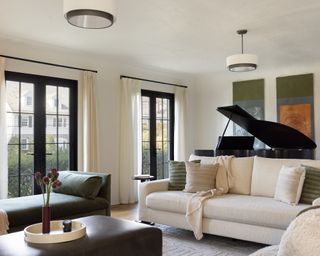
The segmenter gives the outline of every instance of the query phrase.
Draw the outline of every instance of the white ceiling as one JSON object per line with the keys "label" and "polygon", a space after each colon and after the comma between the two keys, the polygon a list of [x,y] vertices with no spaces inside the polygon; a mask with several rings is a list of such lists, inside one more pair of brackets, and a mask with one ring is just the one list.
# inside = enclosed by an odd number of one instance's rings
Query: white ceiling
{"label": "white ceiling", "polygon": [[117,20],[114,26],[108,29],[100,30],[85,30],[73,27],[64,20],[62,0],[0,0],[0,37],[31,43],[40,43],[79,50],[97,54],[117,56],[148,66],[182,72],[195,73],[212,72],[225,70],[225,57],[232,54],[240,53],[240,38],[236,33],[236,29],[247,28],[249,32],[244,39],[245,52],[257,54],[259,58],[260,68],[284,65],[291,65],[297,62],[305,63],[316,62],[320,59],[320,1],[316,0],[146,0],[115,0],[117,7]]}

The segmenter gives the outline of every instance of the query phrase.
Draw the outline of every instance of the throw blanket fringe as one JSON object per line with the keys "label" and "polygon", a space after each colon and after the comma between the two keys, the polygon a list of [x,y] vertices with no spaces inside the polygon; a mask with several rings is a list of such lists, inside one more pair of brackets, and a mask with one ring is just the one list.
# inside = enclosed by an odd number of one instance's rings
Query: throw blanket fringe
{"label": "throw blanket fringe", "polygon": [[214,189],[206,191],[198,192],[195,194],[188,200],[187,204],[186,219],[188,223],[192,229],[195,237],[197,240],[201,240],[203,236],[203,232],[202,231],[203,229],[202,224],[203,206],[205,201],[210,198],[214,197],[216,195],[221,195],[223,191],[215,189]]}
{"label": "throw blanket fringe", "polygon": [[8,234],[7,233],[7,232],[9,229],[9,223],[7,213],[2,209],[0,209],[0,235]]}

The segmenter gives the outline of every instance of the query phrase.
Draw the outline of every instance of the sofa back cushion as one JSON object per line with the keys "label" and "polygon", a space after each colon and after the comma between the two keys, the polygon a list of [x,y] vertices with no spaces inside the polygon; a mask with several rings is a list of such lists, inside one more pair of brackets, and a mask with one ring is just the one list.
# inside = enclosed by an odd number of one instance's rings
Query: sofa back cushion
{"label": "sofa back cushion", "polygon": [[249,195],[250,193],[251,187],[252,171],[253,167],[254,157],[235,157],[231,159],[231,171],[233,178],[233,187],[230,188],[229,192],[235,194]]}
{"label": "sofa back cushion", "polygon": [[[233,157],[231,160],[231,171],[233,178],[233,186],[229,189],[229,193],[237,194],[250,195],[251,185],[252,173],[254,157]],[[202,165],[203,164],[212,164],[216,163],[217,158],[215,157],[198,156],[194,155],[190,155],[189,161],[196,160],[201,160]]]}
{"label": "sofa back cushion", "polygon": [[279,174],[282,165],[291,166],[299,166],[303,164],[314,167],[320,167],[320,160],[296,159],[275,159],[259,157],[255,156],[254,159],[252,178],[251,187],[251,195],[255,196],[259,196],[274,197]]}
{"label": "sofa back cushion", "polygon": [[59,193],[72,195],[86,198],[91,199],[95,199],[99,192],[102,184],[102,178],[96,175],[85,175],[74,173],[73,173],[66,171],[60,171],[58,179],[62,182],[62,186],[52,190],[56,193]]}
{"label": "sofa back cushion", "polygon": [[191,154],[189,158],[189,161],[195,161],[199,160],[204,164],[212,164],[216,163],[216,157],[199,156],[193,154]]}

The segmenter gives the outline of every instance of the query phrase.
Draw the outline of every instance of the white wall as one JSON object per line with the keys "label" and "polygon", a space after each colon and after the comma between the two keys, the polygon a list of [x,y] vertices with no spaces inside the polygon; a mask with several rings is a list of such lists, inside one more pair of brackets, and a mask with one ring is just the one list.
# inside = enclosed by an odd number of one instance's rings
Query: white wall
{"label": "white wall", "polygon": [[[0,40],[0,54],[27,58],[66,65],[76,66],[91,69],[98,70],[97,81],[97,103],[99,126],[101,159],[100,164],[102,171],[111,173],[112,177],[112,204],[117,204],[119,200],[119,147],[120,113],[120,75],[126,75],[146,78],[149,79],[182,84],[189,86],[187,97],[192,105],[192,90],[193,78],[185,74],[171,72],[163,70],[156,70],[149,67],[140,66],[135,63],[130,64],[111,56],[99,56],[71,50],[40,45],[28,44],[6,40]],[[79,80],[81,76],[81,72],[73,70],[42,65],[8,59],[6,69],[12,71],[66,78]],[[188,112],[189,133],[193,135],[193,107],[191,106]],[[161,90],[169,90],[166,85],[152,84],[153,88]],[[190,153],[193,148],[192,140],[189,141],[187,152]]]}
{"label": "white wall", "polygon": [[[232,105],[232,82],[245,80],[265,78],[265,119],[271,121],[277,121],[276,92],[276,77],[309,73],[314,73],[314,98],[315,136],[316,142],[320,147],[320,120],[319,116],[320,112],[320,65],[310,65],[286,67],[279,67],[272,69],[266,69],[259,67],[256,71],[244,73],[235,73],[227,71],[220,73],[216,73],[204,75],[199,75],[195,83],[197,87],[195,91],[195,103],[197,116],[196,121],[197,125],[194,130],[197,137],[194,142],[194,147],[200,149],[213,149],[217,144],[218,136],[222,134],[228,119],[216,111],[217,107],[223,106]],[[226,135],[232,135],[232,124],[230,124],[228,129]],[[320,150],[317,150],[316,158],[320,159]]]}

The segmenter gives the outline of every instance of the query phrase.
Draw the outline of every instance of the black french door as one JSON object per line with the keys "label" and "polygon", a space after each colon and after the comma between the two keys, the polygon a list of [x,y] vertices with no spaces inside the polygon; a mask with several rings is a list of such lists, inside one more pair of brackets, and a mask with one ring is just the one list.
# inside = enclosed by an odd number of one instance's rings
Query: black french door
{"label": "black french door", "polygon": [[44,176],[49,169],[54,168],[61,170],[77,170],[77,81],[57,78],[34,75],[12,72],[5,72],[6,81],[7,101],[7,118],[8,164],[8,188],[9,192],[8,197],[16,197],[30,195],[40,193],[40,188],[34,185],[33,173],[40,170]]}
{"label": "black french door", "polygon": [[174,114],[174,94],[153,91],[145,90],[141,90],[142,100],[141,104],[142,112],[142,174],[149,174],[155,176],[156,179],[168,178],[168,162],[174,158]]}

